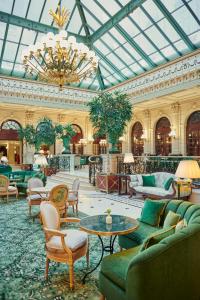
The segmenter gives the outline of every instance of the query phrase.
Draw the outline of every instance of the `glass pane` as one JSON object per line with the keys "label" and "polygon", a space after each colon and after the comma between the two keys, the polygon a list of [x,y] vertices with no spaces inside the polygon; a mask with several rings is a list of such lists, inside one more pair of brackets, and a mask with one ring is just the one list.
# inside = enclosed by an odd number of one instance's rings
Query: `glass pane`
{"label": "glass pane", "polygon": [[137,63],[135,63],[130,66],[130,67],[133,71],[134,72],[139,74],[143,72],[143,71]]}
{"label": "glass pane", "polygon": [[35,38],[36,34],[36,32],[31,30],[25,29],[24,28],[22,36],[21,43],[29,45],[34,43]]}
{"label": "glass pane", "polygon": [[10,42],[6,42],[4,54],[3,59],[6,60],[10,61],[14,61],[16,53],[17,47],[19,45]]}
{"label": "glass pane", "polygon": [[126,42],[125,38],[118,32],[120,31],[118,31],[114,28],[112,28],[109,32],[110,34],[116,38],[119,42],[120,43],[122,44]]}
{"label": "glass pane", "polygon": [[8,31],[7,40],[15,42],[19,42],[20,37],[22,29],[22,27],[11,25],[9,25]]}
{"label": "glass pane", "polygon": [[177,11],[172,14],[173,16],[179,24],[188,35],[194,32],[195,31],[200,29],[200,27],[196,21],[192,16],[186,7],[182,7]]}
{"label": "glass pane", "polygon": [[133,37],[139,33],[140,32],[134,24],[127,18],[124,19],[119,23],[125,31],[127,31],[130,36]]}
{"label": "glass pane", "polygon": [[161,51],[166,57],[170,59],[170,58],[172,59],[179,56],[178,55],[177,53],[171,45],[167,47],[161,50]]}
{"label": "glass pane", "polygon": [[6,23],[0,22],[0,38],[4,39],[4,36],[6,27]]}
{"label": "glass pane", "polygon": [[108,76],[111,74],[101,65],[100,67],[101,73],[104,77]]}
{"label": "glass pane", "polygon": [[108,77],[107,76],[107,80],[109,80],[112,84],[116,84],[117,82],[116,78],[111,75]]}
{"label": "glass pane", "polygon": [[119,11],[120,10],[120,6],[117,4],[115,0],[111,0],[107,1],[103,0],[99,0],[96,2],[98,2],[112,15],[113,15]]}
{"label": "glass pane", "polygon": [[[53,21],[52,16],[49,15],[49,10],[52,9],[53,11],[57,11],[56,10],[58,3],[58,1],[52,0],[48,0],[46,3],[44,10],[42,15],[41,22],[42,23],[50,25],[52,22]],[[38,10],[37,7],[36,9]]]}
{"label": "glass pane", "polygon": [[134,62],[132,58],[121,48],[117,48],[115,51],[115,52],[119,57],[123,58],[123,59],[128,65],[133,63]]}
{"label": "glass pane", "polygon": [[44,0],[36,0],[38,1],[31,0],[31,2],[28,13],[27,18],[28,19],[35,21],[39,21],[40,13],[41,13],[44,2]]}
{"label": "glass pane", "polygon": [[13,2],[13,0],[5,0],[7,1],[3,0],[0,0],[0,11],[6,12],[7,13],[11,13]]}
{"label": "glass pane", "polygon": [[27,46],[20,45],[17,56],[16,61],[18,63],[22,63],[21,57],[22,53],[23,50],[27,48]]}
{"label": "glass pane", "polygon": [[107,57],[111,62],[113,65],[120,69],[125,67],[123,63],[112,53],[111,53],[107,55]]}
{"label": "glass pane", "polygon": [[93,30],[97,30],[101,25],[98,21],[97,23],[97,19],[96,21],[85,9],[84,11],[87,22],[89,25]]}
{"label": "glass pane", "polygon": [[110,51],[106,46],[106,45],[99,40],[97,40],[94,44],[96,48],[97,48],[105,55],[107,55]]}
{"label": "glass pane", "polygon": [[78,33],[82,25],[82,23],[77,7],[74,12],[70,22],[67,30],[70,32]]}
{"label": "glass pane", "polygon": [[190,39],[193,43],[194,44],[198,46],[199,48],[200,42],[200,31],[198,31],[194,33],[189,36]]}
{"label": "glass pane", "polygon": [[176,41],[180,39],[180,37],[171,24],[170,24],[166,18],[157,23],[163,31],[168,37],[172,42]]}
{"label": "glass pane", "polygon": [[107,33],[106,34],[105,33],[101,39],[107,44],[114,50],[115,49],[119,46],[118,43],[116,43],[114,39]]}
{"label": "glass pane", "polygon": [[148,63],[143,59],[139,61],[140,65],[143,67],[148,70],[152,68],[148,65]]}
{"label": "glass pane", "polygon": [[164,47],[169,44],[168,42],[159,31],[155,26],[153,26],[151,27],[145,31],[145,32],[150,39],[159,47],[157,48],[161,48]]}
{"label": "glass pane", "polygon": [[132,72],[127,68],[123,68],[125,69],[121,70],[122,74],[123,74],[127,77],[129,78],[134,76],[133,72]]}
{"label": "glass pane", "polygon": [[[94,0],[82,0],[83,4],[85,4],[86,7],[90,9],[89,10],[102,22],[100,23],[105,23],[109,18],[107,14],[103,11],[99,5],[94,2]],[[104,6],[105,8],[105,5]]]}
{"label": "glass pane", "polygon": [[158,53],[160,52],[155,52],[157,53],[152,54],[149,56],[152,61],[157,64],[165,62],[164,58]]}
{"label": "glass pane", "polygon": [[182,53],[186,53],[189,49],[187,45],[182,40],[178,40],[180,41],[174,43],[174,46]]}
{"label": "glass pane", "polygon": [[193,11],[200,20],[200,1],[198,0],[193,0],[189,2],[189,4]]}
{"label": "glass pane", "polygon": [[135,49],[134,49],[128,42],[123,45],[129,52],[130,52],[133,57],[137,60],[141,59],[141,57]]}
{"label": "glass pane", "polygon": [[2,63],[2,69],[11,70],[12,70],[13,66],[13,63],[8,62],[4,61]]}
{"label": "glass pane", "polygon": [[25,72],[24,69],[23,65],[19,64],[15,64],[13,72],[14,77],[16,75],[20,76],[19,75],[23,76]]}
{"label": "glass pane", "polygon": [[152,22],[150,20],[144,13],[140,8],[138,8],[129,15],[133,18],[133,20],[140,26],[141,30],[142,28],[143,30],[152,25]]}
{"label": "glass pane", "polygon": [[162,18],[164,17],[164,16],[158,8],[154,3],[152,0],[148,0],[150,1],[145,1],[142,6],[145,8],[145,9],[156,22]]}
{"label": "glass pane", "polygon": [[134,38],[135,42],[140,46],[145,53],[150,54],[156,51],[156,50],[151,44],[144,36],[143,34],[140,34]]}
{"label": "glass pane", "polygon": [[183,2],[180,0],[175,0],[171,1],[167,0],[162,0],[162,2],[170,12],[171,12],[183,5]]}
{"label": "glass pane", "polygon": [[4,41],[0,40],[0,56],[1,54],[3,44],[3,42]]}
{"label": "glass pane", "polygon": [[15,0],[14,11],[13,9],[13,14],[21,17],[25,17],[26,15],[26,14],[28,7],[29,0]]}

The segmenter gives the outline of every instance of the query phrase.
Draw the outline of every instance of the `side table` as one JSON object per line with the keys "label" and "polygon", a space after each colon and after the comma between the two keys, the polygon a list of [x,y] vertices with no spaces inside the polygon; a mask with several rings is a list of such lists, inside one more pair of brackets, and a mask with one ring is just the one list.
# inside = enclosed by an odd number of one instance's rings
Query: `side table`
{"label": "side table", "polygon": [[115,174],[109,174],[111,175],[105,174],[97,174],[96,179],[96,186],[99,190],[104,191],[108,193],[113,192],[117,192],[118,190],[118,176]]}

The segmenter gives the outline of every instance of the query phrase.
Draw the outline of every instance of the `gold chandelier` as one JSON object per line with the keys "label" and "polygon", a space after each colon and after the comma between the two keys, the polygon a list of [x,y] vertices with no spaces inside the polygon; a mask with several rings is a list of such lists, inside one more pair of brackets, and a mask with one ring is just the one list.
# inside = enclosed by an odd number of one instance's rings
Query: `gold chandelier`
{"label": "gold chandelier", "polygon": [[82,43],[77,43],[74,36],[67,37],[68,35],[66,31],[62,29],[69,16],[69,12],[65,9],[58,6],[56,13],[50,10],[50,14],[53,18],[59,28],[59,33],[54,35],[51,31],[39,42],[34,45],[31,45],[22,52],[22,60],[26,71],[32,75],[36,74],[40,79],[49,82],[54,83],[59,85],[61,90],[64,84],[79,82],[91,76],[96,71],[98,64],[98,60],[94,52],[90,50],[87,46]]}

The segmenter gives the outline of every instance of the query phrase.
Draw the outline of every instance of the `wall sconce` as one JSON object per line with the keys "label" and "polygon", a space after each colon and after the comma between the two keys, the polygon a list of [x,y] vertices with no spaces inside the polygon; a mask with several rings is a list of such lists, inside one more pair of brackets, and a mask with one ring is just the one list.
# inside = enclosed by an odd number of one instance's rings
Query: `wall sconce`
{"label": "wall sconce", "polygon": [[170,134],[169,132],[169,137],[172,137],[174,140],[176,137],[176,131],[175,130],[171,130]]}
{"label": "wall sconce", "polygon": [[101,139],[99,143],[101,147],[102,146],[106,146],[107,144],[107,140],[105,139]]}
{"label": "wall sconce", "polygon": [[87,140],[83,138],[79,140],[79,144],[83,145],[84,146],[88,145],[87,144]]}

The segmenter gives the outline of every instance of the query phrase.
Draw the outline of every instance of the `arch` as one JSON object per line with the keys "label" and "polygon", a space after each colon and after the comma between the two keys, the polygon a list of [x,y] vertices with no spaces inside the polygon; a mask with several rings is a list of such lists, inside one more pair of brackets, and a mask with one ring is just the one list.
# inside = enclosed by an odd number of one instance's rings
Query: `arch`
{"label": "arch", "polygon": [[190,114],[190,115],[187,121],[186,128],[186,149],[187,155],[195,156],[199,156],[200,154],[200,110],[199,110]]}
{"label": "arch", "polygon": [[83,154],[83,145],[79,144],[80,139],[84,138],[83,137],[83,133],[82,129],[79,125],[75,124],[72,124],[73,129],[76,133],[71,139],[70,144],[72,145],[72,149],[71,150],[73,154]]}
{"label": "arch", "polygon": [[155,128],[155,149],[156,155],[161,155],[168,156],[172,151],[171,138],[169,135],[169,134],[171,130],[171,124],[168,118],[166,117],[161,117],[157,122]]}
{"label": "arch", "polygon": [[131,139],[132,151],[133,155],[140,156],[144,153],[144,141],[141,137],[143,133],[143,127],[141,123],[141,122],[138,121],[133,124],[133,125],[131,133]]}
{"label": "arch", "polygon": [[20,123],[17,121],[13,119],[8,119],[4,121],[3,121],[1,125],[0,138],[0,140],[19,140],[18,134],[18,130],[22,127]]}

